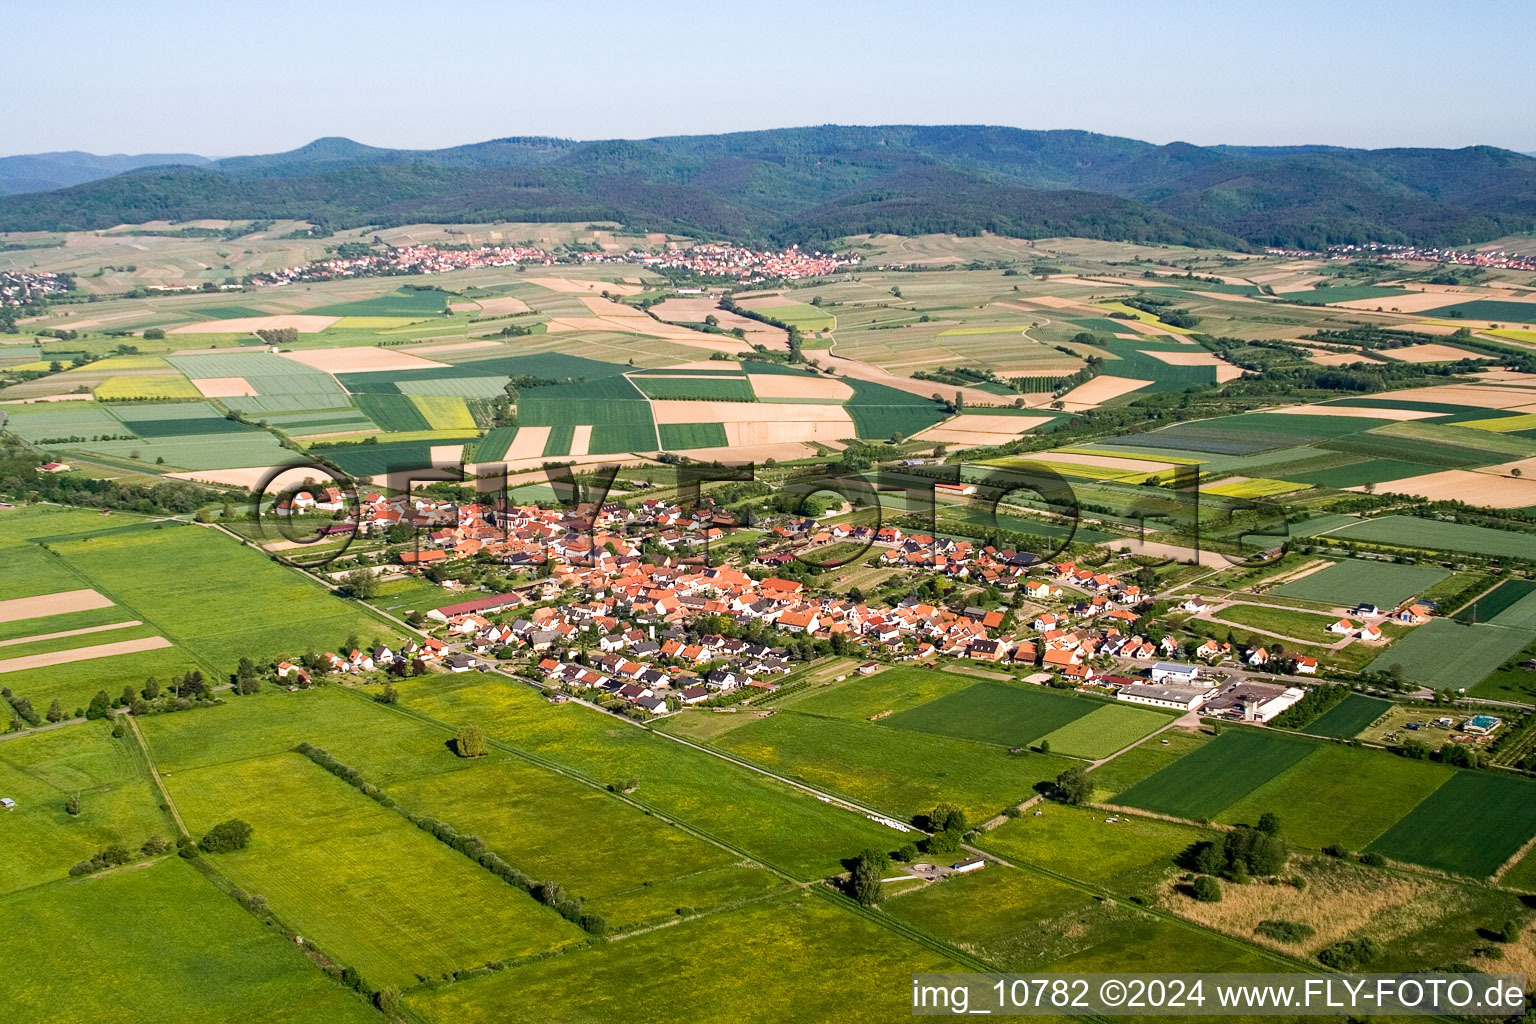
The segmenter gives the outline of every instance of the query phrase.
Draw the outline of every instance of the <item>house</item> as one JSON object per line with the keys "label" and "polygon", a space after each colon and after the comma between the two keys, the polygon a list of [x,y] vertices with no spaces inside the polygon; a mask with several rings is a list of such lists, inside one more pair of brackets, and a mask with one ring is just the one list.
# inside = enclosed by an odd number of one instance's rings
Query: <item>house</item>
{"label": "house", "polygon": [[1185,686],[1191,684],[1197,677],[1199,673],[1199,666],[1192,664],[1168,662],[1157,662],[1151,667],[1149,675],[1154,684],[1171,684],[1175,686]]}
{"label": "house", "polygon": [[1255,646],[1248,654],[1245,659],[1246,663],[1252,667],[1263,667],[1268,665],[1270,658],[1268,651],[1261,646]]}
{"label": "house", "polygon": [[8,798],[0,798],[0,809],[3,809],[7,811],[13,810],[16,806],[14,799]]}
{"label": "house", "polygon": [[1385,638],[1378,626],[1366,624],[1359,628],[1358,635],[1362,641],[1371,642],[1380,642]]}
{"label": "house", "polygon": [[1315,675],[1318,667],[1318,661],[1315,657],[1302,656],[1297,658],[1295,664],[1297,673],[1302,674]]}
{"label": "house", "polygon": [[1429,620],[1431,611],[1427,606],[1413,602],[1400,610],[1395,614],[1398,621],[1410,624],[1421,624]]}
{"label": "house", "polygon": [[1206,602],[1198,596],[1187,599],[1180,605],[1181,609],[1188,612],[1199,613],[1204,611],[1207,606]]}
{"label": "house", "polygon": [[479,665],[479,661],[475,656],[468,654],[453,654],[444,659],[444,663],[452,672],[459,673],[475,668]]}
{"label": "house", "polygon": [[1354,614],[1361,616],[1377,616],[1381,614],[1379,607],[1371,603],[1361,603],[1355,607]]}
{"label": "house", "polygon": [[71,465],[55,462],[47,462],[37,467],[38,472],[53,474],[70,471]]}
{"label": "house", "polygon": [[977,494],[977,485],[967,483],[949,483],[941,482],[934,484],[934,491],[939,494],[955,496],[971,496]]}
{"label": "house", "polygon": [[1341,619],[1327,627],[1328,631],[1335,634],[1346,635],[1353,633],[1356,628],[1354,624],[1348,619]]}
{"label": "house", "polygon": [[986,865],[985,859],[979,856],[972,856],[956,863],[951,866],[952,873],[966,873],[978,870],[984,869]]}
{"label": "house", "polygon": [[635,701],[635,706],[650,714],[660,714],[666,710],[666,701],[661,698],[653,696],[643,697]]}
{"label": "house", "polygon": [[1027,596],[1036,599],[1047,599],[1061,596],[1063,590],[1058,586],[1054,586],[1043,580],[1038,580],[1025,585],[1025,592]]}

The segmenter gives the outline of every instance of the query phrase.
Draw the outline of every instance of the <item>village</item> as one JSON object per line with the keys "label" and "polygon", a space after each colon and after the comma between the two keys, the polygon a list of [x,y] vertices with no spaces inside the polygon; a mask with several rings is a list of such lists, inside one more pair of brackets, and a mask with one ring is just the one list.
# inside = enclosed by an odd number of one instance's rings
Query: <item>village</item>
{"label": "village", "polygon": [[[509,671],[565,699],[575,697],[642,720],[698,705],[733,706],[776,691],[800,664],[828,654],[866,659],[866,671],[883,664],[965,664],[1035,683],[1208,718],[1267,724],[1308,695],[1302,679],[1319,675],[1319,659],[1253,643],[1245,645],[1177,633],[1173,622],[1209,614],[1209,603],[1197,595],[1172,598],[1148,590],[1149,574],[1131,562],[1126,573],[1068,560],[1044,563],[1033,554],[958,538],[792,516],[757,525],[764,533],[739,564],[699,555],[738,530],[733,514],[704,500],[691,510],[661,498],[550,508],[369,494],[358,503],[358,522],[338,517],[320,528],[327,533],[355,532],[364,537],[415,535],[371,570],[386,576],[436,580],[461,598],[433,608],[413,623],[433,636],[388,647],[324,654],[327,670],[341,673]],[[818,552],[860,545],[874,564],[949,580],[964,600],[942,604],[913,593],[882,605],[857,592],[822,592],[815,577],[794,572]],[[1384,643],[1381,624],[1427,622],[1429,608],[1410,602],[1392,610],[1363,604],[1328,628],[1329,636],[1372,645]],[[275,509],[279,516],[341,515],[350,498],[335,487],[292,495]],[[464,563],[499,565],[511,574],[506,592],[468,596],[448,569]],[[988,593],[1015,595],[1015,602],[965,603]]]}

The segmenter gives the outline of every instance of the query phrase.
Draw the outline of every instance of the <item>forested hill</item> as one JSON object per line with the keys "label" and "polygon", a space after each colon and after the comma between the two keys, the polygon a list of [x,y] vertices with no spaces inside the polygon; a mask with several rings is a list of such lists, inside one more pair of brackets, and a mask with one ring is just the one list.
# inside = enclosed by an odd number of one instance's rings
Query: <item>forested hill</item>
{"label": "forested hill", "polygon": [[225,159],[202,166],[144,169],[47,193],[0,197],[0,230],[92,229],[162,218],[301,218],[338,227],[427,221],[612,219],[639,227],[743,239],[810,242],[864,231],[975,233],[984,230],[1024,237],[1063,235],[1174,243],[1319,247],[1331,243],[1372,241],[1462,245],[1536,227],[1536,159],[1497,148],[1356,150],[1317,146],[1267,147],[1164,145],[1076,131],[1042,132],[983,126],[820,127],[585,143],[542,137],[509,138],[433,151],[380,149],[337,138],[322,139],[289,153]]}

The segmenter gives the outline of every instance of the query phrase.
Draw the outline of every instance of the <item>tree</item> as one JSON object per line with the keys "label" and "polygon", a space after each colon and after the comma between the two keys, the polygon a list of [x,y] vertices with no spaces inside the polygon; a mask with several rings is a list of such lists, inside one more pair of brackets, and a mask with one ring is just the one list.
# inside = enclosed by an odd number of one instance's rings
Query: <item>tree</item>
{"label": "tree", "polygon": [[160,691],[160,685],[155,677],[151,676],[146,679],[142,693],[145,700],[153,700],[159,697]]}
{"label": "tree", "polygon": [[239,819],[231,819],[217,825],[202,837],[198,845],[204,853],[223,853],[243,849],[249,844],[254,831],[251,825]]}
{"label": "tree", "polygon": [[852,886],[854,897],[862,905],[867,907],[879,904],[882,894],[882,876],[889,867],[889,859],[886,854],[870,849],[866,849],[859,854],[852,871]]}
{"label": "tree", "polygon": [[1500,940],[1506,943],[1514,943],[1519,940],[1521,933],[1521,928],[1518,921],[1512,919],[1505,921],[1499,932]]}
{"label": "tree", "polygon": [[398,693],[395,687],[391,684],[386,684],[381,694],[378,699],[381,704],[393,705],[398,702]]}
{"label": "tree", "polygon": [[456,751],[460,757],[469,758],[477,758],[484,755],[486,751],[485,735],[483,729],[477,725],[470,724],[461,727],[457,735],[455,743]]}
{"label": "tree", "polygon": [[149,328],[143,331],[142,337],[146,340],[163,340],[166,336],[163,328]]}
{"label": "tree", "polygon": [[1191,893],[1196,900],[1209,903],[1221,902],[1222,896],[1222,890],[1219,882],[1210,876],[1202,875],[1195,879],[1191,887]]}
{"label": "tree", "polygon": [[51,701],[46,713],[46,717],[49,722],[57,722],[63,719],[63,712],[59,699],[55,699]]}
{"label": "tree", "polygon": [[1279,819],[1273,812],[1265,812],[1258,817],[1257,830],[1271,837],[1278,836],[1281,830]]}
{"label": "tree", "polygon": [[1059,774],[1056,780],[1054,795],[1058,800],[1069,805],[1082,805],[1090,799],[1092,792],[1092,784],[1083,768],[1079,767],[1072,767]]}
{"label": "tree", "polygon": [[77,816],[80,812],[80,801],[77,793],[68,798],[65,807],[67,813],[71,816]]}
{"label": "tree", "polygon": [[964,812],[954,804],[948,803],[940,803],[928,816],[931,830],[936,832],[951,831],[961,833],[965,831],[967,822]]}
{"label": "tree", "polygon": [[84,717],[91,720],[97,720],[107,718],[113,704],[111,698],[104,690],[100,690],[92,699]]}
{"label": "tree", "polygon": [[[376,596],[378,589],[378,581],[368,569],[359,568],[347,573],[342,580],[342,588],[350,596],[358,600],[368,600]],[[355,645],[349,643],[349,647],[355,649]]]}

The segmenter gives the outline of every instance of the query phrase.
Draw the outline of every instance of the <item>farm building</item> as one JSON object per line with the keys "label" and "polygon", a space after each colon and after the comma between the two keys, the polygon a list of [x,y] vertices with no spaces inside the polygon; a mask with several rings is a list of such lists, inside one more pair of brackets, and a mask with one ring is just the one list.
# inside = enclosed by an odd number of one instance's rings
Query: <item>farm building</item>
{"label": "farm building", "polygon": [[1240,721],[1267,723],[1282,711],[1300,701],[1305,695],[1305,689],[1253,682],[1245,682],[1230,687],[1222,691],[1205,705],[1204,713],[1210,715],[1223,715]]}
{"label": "farm building", "polygon": [[1186,711],[1199,709],[1216,691],[1214,687],[1140,684],[1122,688],[1117,694],[1117,699],[1127,702]]}
{"label": "farm building", "polygon": [[525,600],[514,592],[505,594],[493,595],[430,610],[426,613],[428,618],[444,623],[456,616],[473,613],[492,612],[522,604]]}
{"label": "farm building", "polygon": [[972,856],[956,863],[951,866],[952,873],[967,873],[982,869],[986,866],[986,862],[981,856]]}

